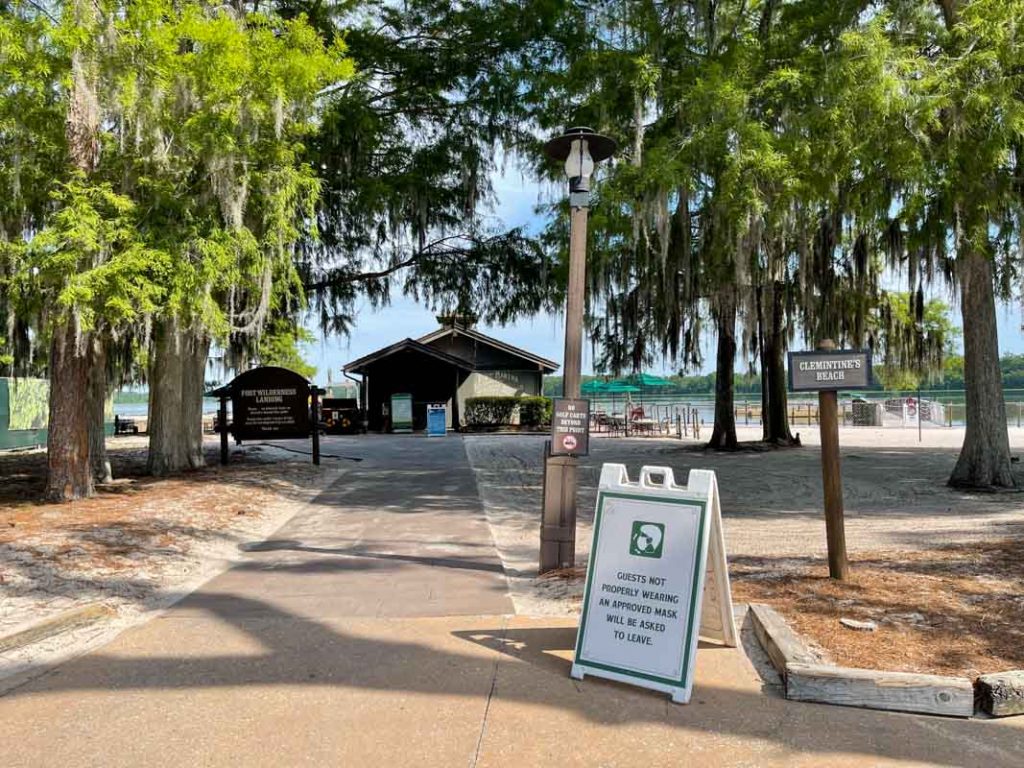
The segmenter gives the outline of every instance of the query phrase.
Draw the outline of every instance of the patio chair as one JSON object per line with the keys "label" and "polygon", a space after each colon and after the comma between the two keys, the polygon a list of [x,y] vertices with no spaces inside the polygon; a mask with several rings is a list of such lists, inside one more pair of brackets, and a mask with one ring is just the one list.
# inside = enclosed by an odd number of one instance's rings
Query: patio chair
{"label": "patio chair", "polygon": [[630,426],[636,432],[640,433],[653,434],[656,425],[656,421],[646,416],[643,406],[639,406],[633,408],[630,412]]}

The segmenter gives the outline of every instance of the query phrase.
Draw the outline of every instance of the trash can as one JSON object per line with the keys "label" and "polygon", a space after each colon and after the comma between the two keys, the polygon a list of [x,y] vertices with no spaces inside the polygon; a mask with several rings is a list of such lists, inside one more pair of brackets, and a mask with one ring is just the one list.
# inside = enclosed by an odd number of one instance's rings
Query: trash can
{"label": "trash can", "polygon": [[427,405],[427,437],[442,437],[446,435],[447,427],[447,409],[445,404],[441,403],[431,403]]}

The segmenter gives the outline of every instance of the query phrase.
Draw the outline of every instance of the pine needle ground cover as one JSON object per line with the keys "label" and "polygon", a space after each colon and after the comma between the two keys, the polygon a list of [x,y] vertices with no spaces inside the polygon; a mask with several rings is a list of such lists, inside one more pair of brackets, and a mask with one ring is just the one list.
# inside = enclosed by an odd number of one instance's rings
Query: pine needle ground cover
{"label": "pine needle ground cover", "polygon": [[[805,641],[831,663],[849,667],[969,677],[1024,668],[1024,541],[1009,539],[921,552],[875,552],[852,557],[853,577],[842,584],[828,578],[827,560],[747,558],[732,559],[730,566],[734,601],[767,603],[779,611]],[[579,566],[546,573],[538,580],[551,588],[560,583],[563,589],[582,588],[586,569]],[[875,623],[874,631],[850,629],[839,623],[842,618]]]}
{"label": "pine needle ground cover", "polygon": [[[730,565],[735,601],[767,603],[780,612],[795,630],[839,666],[972,677],[1024,667],[1024,539],[1008,539],[947,546],[923,551],[881,551],[857,553],[851,557],[851,578],[844,582],[830,580],[825,559],[732,558]],[[878,627],[872,631],[850,629],[839,623],[841,618],[872,622]]]}

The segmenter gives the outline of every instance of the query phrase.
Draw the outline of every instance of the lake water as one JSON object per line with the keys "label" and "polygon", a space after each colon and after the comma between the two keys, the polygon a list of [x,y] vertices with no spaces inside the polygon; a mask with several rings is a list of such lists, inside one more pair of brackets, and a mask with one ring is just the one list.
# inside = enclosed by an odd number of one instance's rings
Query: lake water
{"label": "lake water", "polygon": [[[678,396],[650,395],[643,398],[645,411],[658,411],[659,418],[669,411],[674,412],[676,408],[697,409],[699,417],[707,427],[714,423],[714,402],[707,398],[694,398],[687,400]],[[145,403],[120,403],[114,405],[114,413],[121,417],[146,419],[149,406]],[[1015,399],[1008,397],[1007,408],[1007,420],[1011,426],[1024,426],[1024,402],[1018,395]],[[622,412],[626,406],[626,399],[621,396],[615,399],[601,398],[592,400],[591,408],[608,412]],[[940,396],[937,400],[947,408],[954,426],[963,426],[965,414],[963,402],[950,402]],[[743,416],[746,402],[759,407],[760,395],[736,395],[737,423],[741,425],[746,422]],[[809,406],[816,413],[816,399],[804,399],[790,398],[790,406],[798,409]],[[211,415],[217,412],[219,400],[204,397],[203,410],[204,415]],[[642,403],[637,395],[632,395],[633,405],[638,406]],[[793,422],[803,423],[803,419],[798,416]],[[751,423],[758,423],[756,417]],[[651,408],[652,404],[660,407]]]}
{"label": "lake water", "polygon": [[[114,403],[114,412],[117,416],[125,418],[134,418],[145,419],[148,414],[148,403]],[[219,400],[208,398],[204,398],[203,403],[203,413],[208,415],[216,413],[219,405]]]}

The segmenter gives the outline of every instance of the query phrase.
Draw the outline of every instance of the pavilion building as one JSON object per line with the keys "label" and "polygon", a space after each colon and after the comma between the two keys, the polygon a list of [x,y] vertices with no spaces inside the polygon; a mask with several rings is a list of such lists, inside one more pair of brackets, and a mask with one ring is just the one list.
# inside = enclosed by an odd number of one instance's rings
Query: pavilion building
{"label": "pavilion building", "polygon": [[349,363],[343,369],[346,376],[357,375],[361,377],[360,402],[366,408],[369,431],[384,431],[387,427],[391,395],[411,394],[413,406],[413,429],[425,429],[427,404],[446,403],[449,430],[461,428],[466,399],[483,396],[527,396],[543,394],[543,376],[558,370],[556,363],[474,330],[474,317],[460,315],[437,317],[442,327],[417,339],[407,338]]}

